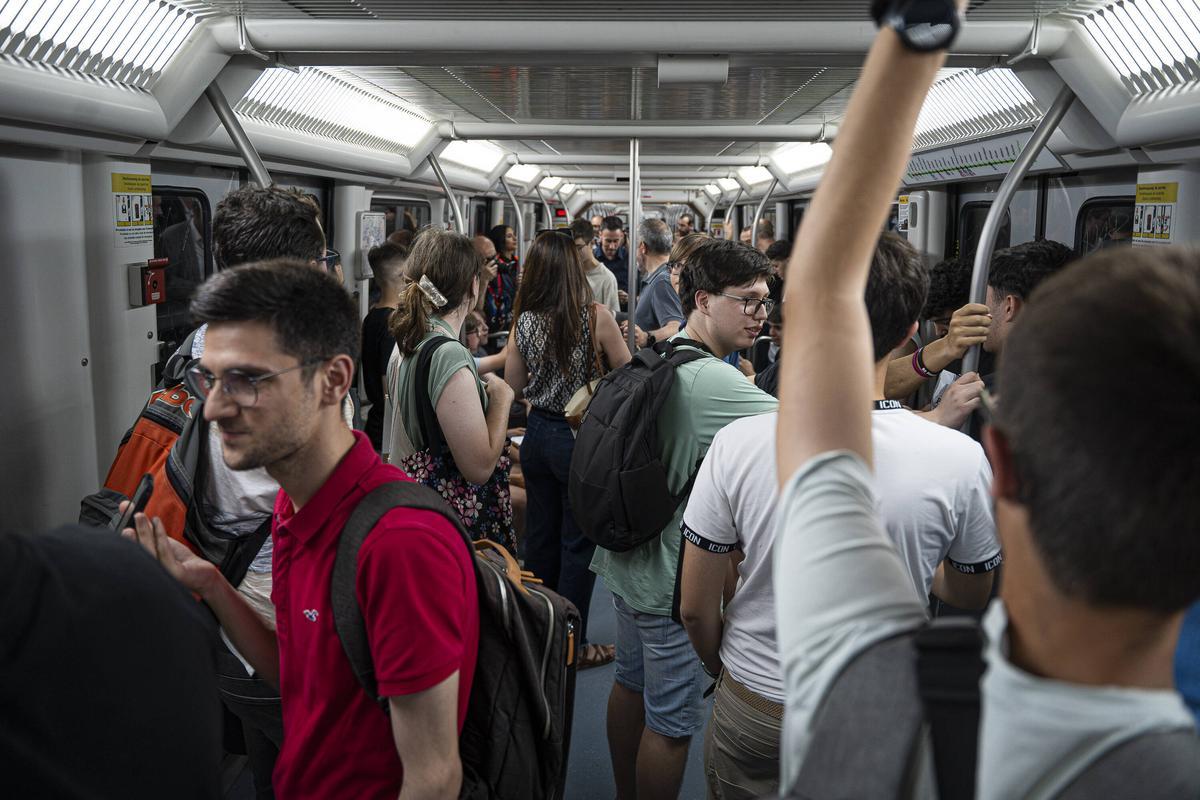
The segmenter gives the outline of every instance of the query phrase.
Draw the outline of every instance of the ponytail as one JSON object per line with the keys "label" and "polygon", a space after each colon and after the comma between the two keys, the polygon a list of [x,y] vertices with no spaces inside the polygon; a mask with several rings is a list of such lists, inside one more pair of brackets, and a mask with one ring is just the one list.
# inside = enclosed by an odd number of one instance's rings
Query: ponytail
{"label": "ponytail", "polygon": [[389,331],[395,339],[402,355],[411,356],[417,349],[422,339],[427,335],[434,310],[433,304],[421,290],[418,282],[414,281],[407,286],[401,294],[397,308],[389,317]]}

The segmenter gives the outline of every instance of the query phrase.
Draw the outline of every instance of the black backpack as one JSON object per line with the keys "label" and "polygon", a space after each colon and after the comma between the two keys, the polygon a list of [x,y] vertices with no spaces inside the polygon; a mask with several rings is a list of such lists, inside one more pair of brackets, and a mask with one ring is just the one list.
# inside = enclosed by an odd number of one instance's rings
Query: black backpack
{"label": "black backpack", "polygon": [[639,350],[628,364],[609,373],[597,387],[579,429],[570,466],[568,489],[571,506],[583,534],[598,546],[617,552],[628,551],[660,534],[690,490],[691,480],[678,495],[669,491],[667,470],[662,461],[658,429],[659,416],[674,383],[676,367],[711,356],[704,344],[686,339],[673,339]]}
{"label": "black backpack", "polygon": [[332,609],[335,628],[355,674],[369,696],[387,712],[387,700],[378,696],[365,625],[356,595],[356,571],[360,547],[376,523],[392,508],[403,507],[438,512],[456,527],[473,558],[477,582],[480,637],[475,671],[464,725],[459,742],[463,771],[462,800],[560,800],[565,786],[575,686],[575,647],[581,618],[574,605],[557,594],[531,582],[508,552],[491,542],[472,543],[457,516],[436,492],[418,483],[394,481],[374,489],[360,501],[342,531],[332,575]]}

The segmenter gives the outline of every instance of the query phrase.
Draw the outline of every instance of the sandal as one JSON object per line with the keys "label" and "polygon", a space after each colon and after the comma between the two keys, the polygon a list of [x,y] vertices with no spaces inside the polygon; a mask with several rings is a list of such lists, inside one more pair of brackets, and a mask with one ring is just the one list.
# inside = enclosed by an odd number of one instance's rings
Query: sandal
{"label": "sandal", "polygon": [[582,670],[605,665],[613,661],[615,657],[615,645],[608,645],[586,644],[580,650],[578,654],[577,669]]}

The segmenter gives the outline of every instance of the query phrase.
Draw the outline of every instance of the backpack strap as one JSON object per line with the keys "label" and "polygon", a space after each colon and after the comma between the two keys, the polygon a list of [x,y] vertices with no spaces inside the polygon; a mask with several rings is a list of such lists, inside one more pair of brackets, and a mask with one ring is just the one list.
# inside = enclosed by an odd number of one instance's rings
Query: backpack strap
{"label": "backpack strap", "polygon": [[194,343],[200,330],[198,327],[188,335],[172,355],[168,359],[163,369],[162,388],[171,388],[183,383],[186,370],[195,360],[192,355]]}
{"label": "backpack strap", "polygon": [[414,376],[417,404],[417,410],[420,429],[426,447],[439,456],[450,452],[441,430],[429,393],[429,375],[434,354],[444,344],[457,341],[446,336],[440,335],[432,338],[419,348]]}
{"label": "backpack strap", "polygon": [[929,724],[939,798],[943,800],[971,800],[975,795],[981,693],[979,683],[984,671],[982,654],[983,636],[978,623],[970,617],[943,617],[934,620],[916,633],[918,683],[926,719]]}
{"label": "backpack strap", "polygon": [[393,509],[399,507],[435,512],[446,518],[460,534],[471,557],[471,563],[476,570],[473,545],[460,520],[437,493],[425,486],[409,481],[398,480],[383,484],[365,495],[359,502],[345,525],[339,538],[332,575],[331,604],[335,630],[357,679],[372,700],[381,706],[386,713],[388,709],[387,699],[379,696],[365,622],[357,597],[357,577],[358,555],[364,541],[383,516]]}

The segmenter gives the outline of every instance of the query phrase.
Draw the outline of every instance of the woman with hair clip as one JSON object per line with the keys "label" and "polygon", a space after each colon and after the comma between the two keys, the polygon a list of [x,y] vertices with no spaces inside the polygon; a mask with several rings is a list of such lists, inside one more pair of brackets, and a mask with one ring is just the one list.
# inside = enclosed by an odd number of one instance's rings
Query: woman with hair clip
{"label": "woman with hair clip", "polygon": [[520,453],[527,494],[525,566],[550,587],[577,605],[582,621],[579,669],[606,664],[614,658],[614,647],[586,644],[588,610],[595,578],[589,567],[595,546],[585,538],[576,523],[567,496],[568,475],[575,439],[564,410],[577,392],[610,370],[624,365],[631,359],[611,310],[595,302],[571,236],[546,231],[533,242],[525,261],[525,276],[514,302],[514,342],[510,342],[504,376],[518,394],[522,392],[532,407]]}
{"label": "woman with hair clip", "polygon": [[384,458],[404,469],[413,479],[439,491],[460,517],[474,540],[489,539],[516,553],[508,479],[511,463],[506,454],[506,429],[513,396],[512,388],[492,374],[481,381],[471,354],[459,340],[460,331],[480,292],[479,258],[469,237],[437,229],[423,231],[410,252],[407,271],[413,281],[404,291],[388,325],[397,343],[388,365],[384,441]]}

